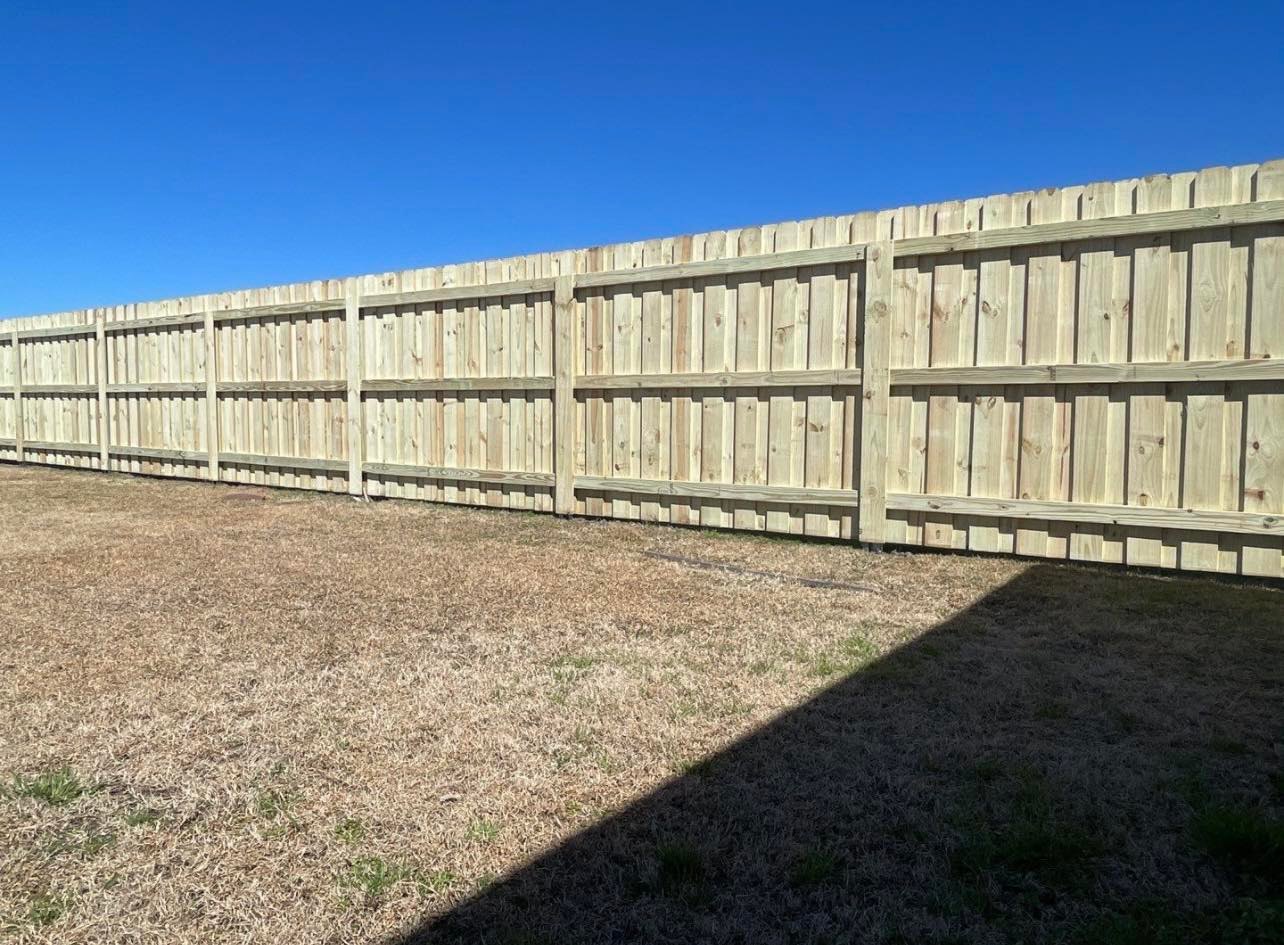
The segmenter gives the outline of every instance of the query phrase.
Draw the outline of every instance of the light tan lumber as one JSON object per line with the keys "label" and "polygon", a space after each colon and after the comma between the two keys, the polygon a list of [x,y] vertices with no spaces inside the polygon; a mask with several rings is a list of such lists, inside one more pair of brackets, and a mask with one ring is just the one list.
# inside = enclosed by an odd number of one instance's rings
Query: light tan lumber
{"label": "light tan lumber", "polygon": [[890,398],[891,309],[894,268],[893,243],[886,241],[870,245],[864,269],[866,277],[863,348],[861,415],[859,539],[863,544],[880,545],[886,540],[886,503],[888,472],[888,425]]}
{"label": "light tan lumber", "polygon": [[214,311],[214,320],[219,323],[322,312],[339,312],[345,310],[346,302],[345,298],[319,301],[285,302],[264,303]]}
{"label": "light tan lumber", "polygon": [[362,306],[366,310],[380,307],[465,300],[500,299],[511,296],[546,293],[552,290],[555,280],[551,278],[534,278],[530,279],[490,282],[483,284],[459,286],[450,286],[428,289],[379,294],[363,295]]}
{"label": "light tan lumber", "polygon": [[12,375],[13,411],[15,428],[14,441],[15,460],[20,463],[24,461],[25,455],[25,423],[23,397],[21,341],[18,331],[13,331],[10,336],[13,362]]}
{"label": "light tan lumber", "polygon": [[97,329],[94,324],[80,324],[76,325],[55,326],[44,328],[33,328],[16,331],[19,338],[25,340],[70,338],[95,335]]}
{"label": "light tan lumber", "polygon": [[97,389],[97,429],[100,448],[100,469],[107,470],[109,463],[110,426],[109,407],[107,389],[107,352],[104,313],[98,312],[95,322],[95,369]]}
{"label": "light tan lumber", "polygon": [[207,313],[196,313],[173,316],[159,316],[139,319],[125,320],[114,320],[106,322],[105,327],[106,333],[111,334],[161,330],[168,330],[204,324]]}
{"label": "light tan lumber", "polygon": [[97,455],[100,451],[97,443],[66,442],[25,439],[21,442],[25,450],[29,452],[67,453],[90,455]]}
{"label": "light tan lumber", "polygon": [[897,368],[891,371],[891,386],[1090,384],[1121,384],[1221,382],[1228,381],[1284,381],[1284,358],[1249,360],[1141,362],[1005,365],[958,367]]}
{"label": "light tan lumber", "polygon": [[207,310],[203,315],[203,340],[205,356],[205,424],[207,451],[207,475],[209,480],[215,482],[219,481],[219,461],[220,439],[218,391],[218,363],[217,328],[212,311]]}
{"label": "light tan lumber", "polygon": [[857,261],[863,258],[865,246],[856,245],[791,251],[769,254],[752,254],[727,258],[640,268],[616,269],[605,272],[584,274],[577,279],[577,289],[585,289],[725,276]]}
{"label": "light tan lumber", "polygon": [[113,445],[109,447],[110,456],[133,457],[199,463],[207,462],[207,453],[200,451],[164,448],[138,447]]}
{"label": "light tan lumber", "polygon": [[23,386],[23,393],[29,397],[58,397],[81,396],[96,396],[98,392],[97,384],[31,384]]}
{"label": "light tan lumber", "polygon": [[1284,199],[1252,203],[1120,216],[1097,219],[1042,223],[993,231],[965,232],[948,235],[919,237],[897,241],[897,255],[937,255],[1005,247],[1021,247],[1082,240],[1122,237],[1284,221]]}
{"label": "light tan lumber", "polygon": [[[705,372],[726,372],[734,369],[735,334],[729,328],[734,297],[724,276],[701,282],[699,295],[703,302],[702,365]],[[713,484],[729,481],[732,475],[732,439],[734,420],[726,397],[708,393],[700,398],[700,421],[699,468],[701,481]],[[708,527],[727,527],[733,523],[721,503],[716,501],[701,501],[699,512],[699,524]],[[714,233],[705,238],[705,259],[722,259],[728,254],[729,235],[724,233]],[[772,478],[769,470],[768,481]]]}
{"label": "light tan lumber", "polygon": [[346,419],[348,464],[348,492],[353,495],[363,495],[362,465],[364,461],[364,428],[361,392],[362,378],[362,345],[360,315],[360,289],[356,280],[349,280],[346,286],[345,311],[346,334],[345,338],[347,407]]}
{"label": "light tan lumber", "polygon": [[[471,392],[490,391],[526,391],[555,390],[556,378],[543,376],[521,377],[503,377],[467,377],[428,379],[404,378],[389,378],[369,379],[362,382],[362,390],[367,393],[431,393],[449,391]],[[331,389],[327,387],[317,387],[312,389],[320,390]]]}
{"label": "light tan lumber", "polygon": [[1046,500],[1000,499],[954,496],[891,493],[888,498],[888,507],[897,510],[992,516],[1060,522],[1079,522],[1166,529],[1173,528],[1210,532],[1228,532],[1263,535],[1284,535],[1284,515],[1278,514],[1180,508],[1146,507]]}
{"label": "light tan lumber", "polygon": [[[653,388],[640,398],[639,476],[648,479],[663,479],[671,477],[667,461],[666,398]],[[670,331],[665,319],[662,287],[654,282],[641,286],[641,337],[640,342],[641,372],[656,375],[671,365]],[[668,508],[657,500],[647,498],[640,503],[640,516],[643,521],[653,522],[668,521]],[[672,261],[664,260],[660,240],[650,240],[643,246],[643,264],[648,266]],[[570,487],[567,502],[574,504],[574,490]]]}
{"label": "light tan lumber", "polygon": [[[771,286],[780,288],[778,292],[768,292],[761,274],[747,273],[728,280],[729,294],[734,286],[735,306],[729,308],[729,317],[734,313],[735,337],[733,367],[737,370],[758,371],[772,366],[771,333],[773,300],[780,299],[791,323],[798,320],[796,269],[773,270]],[[762,485],[769,481],[767,470],[769,418],[769,405],[761,402],[756,391],[740,388],[730,405],[732,420],[731,481],[739,485]],[[738,232],[736,243],[736,257],[750,257],[762,254],[764,246],[788,251],[797,248],[797,224],[777,227],[745,227]],[[732,525],[737,528],[756,530],[766,524],[766,510],[748,502],[738,502],[732,510]],[[777,364],[789,368],[805,368],[805,359]],[[636,474],[645,479],[662,478],[641,467]],[[798,478],[786,480],[783,485],[804,485],[800,467]],[[802,352],[802,345],[795,339],[792,346],[795,352]],[[644,359],[647,332],[643,324]],[[797,528],[801,531],[802,523],[800,514],[797,518]],[[805,336],[806,327],[803,323],[799,333]],[[642,370],[649,374],[644,360]],[[652,283],[646,288],[659,287]]]}
{"label": "light tan lumber", "polygon": [[216,387],[217,393],[222,395],[245,394],[276,395],[286,395],[316,393],[344,393],[348,388],[347,380],[252,380],[250,381],[218,381]]}
{"label": "light tan lumber", "polygon": [[[945,256],[931,261],[932,271],[930,345],[931,365],[958,366],[971,360],[965,338],[971,310],[966,285],[971,273],[968,256]],[[957,481],[959,472],[966,469],[969,443],[966,438],[965,404],[960,402],[959,391],[952,387],[938,387],[928,390],[925,471],[925,489],[931,493],[958,494]],[[924,544],[934,547],[961,547],[965,534],[956,521],[944,516],[928,516],[924,524]],[[956,200],[939,204],[935,214],[936,234],[950,234],[965,231],[965,205]]]}
{"label": "light tan lumber", "polygon": [[643,495],[676,496],[747,502],[779,503],[799,505],[819,505],[858,506],[859,493],[855,490],[830,490],[801,487],[638,479],[634,478],[577,476],[574,481],[576,489]]}
{"label": "light tan lumber", "polygon": [[[1284,390],[1277,386],[1261,387],[1245,391],[1244,423],[1243,510],[1253,512],[1284,514]],[[1245,353],[1249,357],[1284,358],[1284,273],[1284,226],[1264,226],[1250,231],[1252,267],[1248,306],[1249,346]],[[1284,552],[1277,543],[1246,543],[1242,551],[1242,573],[1275,578],[1284,577]],[[1261,164],[1256,173],[1256,192],[1259,199],[1284,197],[1284,159]]]}
{"label": "light tan lumber", "polygon": [[[537,510],[1162,567],[1284,577],[1284,466],[1284,161],[730,230],[565,252],[75,312],[5,324],[2,339],[23,374],[0,393],[6,436],[16,418],[25,461],[86,468],[109,469],[236,481]],[[886,357],[879,359],[877,304],[887,297]],[[875,256],[888,243],[894,262],[885,288]]]}
{"label": "light tan lumber", "polygon": [[556,484],[554,500],[556,514],[568,515],[574,512],[574,460],[575,374],[574,355],[576,348],[575,301],[575,276],[566,275],[556,278],[554,290],[554,359],[555,381],[553,433],[554,439],[554,465]]}
{"label": "light tan lumber", "polygon": [[522,486],[551,487],[555,485],[555,474],[525,471],[467,468],[388,463],[369,463],[364,463],[364,470],[371,475],[426,479],[464,481],[502,485]]}
{"label": "light tan lumber", "polygon": [[576,378],[576,390],[722,389],[726,388],[791,387],[834,387],[859,386],[861,382],[861,370],[781,370],[777,371],[729,371],[640,374],[594,374]]}
{"label": "light tan lumber", "polygon": [[172,395],[188,393],[203,393],[206,388],[205,382],[173,382],[149,384],[145,383],[120,383],[107,385],[107,396],[148,395]]}
{"label": "light tan lumber", "polygon": [[237,452],[221,452],[219,462],[229,465],[240,465],[261,468],[304,470],[318,472],[341,473],[348,471],[348,464],[346,460],[339,460]]}
{"label": "light tan lumber", "polygon": [[[983,497],[1014,498],[1017,448],[1016,425],[1021,403],[1002,386],[983,386],[962,392],[972,400],[972,470],[969,494]],[[1012,252],[1008,249],[991,249],[977,253],[976,365],[997,365],[1020,362],[1020,313],[1013,309]],[[968,522],[967,547],[973,551],[1011,552],[1012,527],[1009,521],[979,518]],[[1010,228],[1018,202],[1010,195],[996,195],[981,202],[981,222],[985,229]]]}

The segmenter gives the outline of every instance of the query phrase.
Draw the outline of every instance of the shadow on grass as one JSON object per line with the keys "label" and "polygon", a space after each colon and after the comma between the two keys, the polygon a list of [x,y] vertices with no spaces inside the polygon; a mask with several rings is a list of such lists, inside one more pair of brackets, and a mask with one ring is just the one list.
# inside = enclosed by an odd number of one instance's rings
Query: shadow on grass
{"label": "shadow on grass", "polygon": [[849,674],[811,699],[630,806],[591,827],[397,941],[401,945],[420,943],[791,942],[1267,942],[1284,932],[1284,779],[1278,752],[1284,730],[1284,594],[1272,588],[1038,565],[916,641]]}

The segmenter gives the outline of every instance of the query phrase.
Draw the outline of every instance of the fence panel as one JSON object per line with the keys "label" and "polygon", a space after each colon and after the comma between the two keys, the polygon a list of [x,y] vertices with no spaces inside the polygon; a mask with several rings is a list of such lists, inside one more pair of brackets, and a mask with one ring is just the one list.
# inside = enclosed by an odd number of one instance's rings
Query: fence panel
{"label": "fence panel", "polygon": [[0,459],[572,514],[1194,570],[1284,577],[1284,161],[991,197],[564,252],[10,320],[0,333]]}

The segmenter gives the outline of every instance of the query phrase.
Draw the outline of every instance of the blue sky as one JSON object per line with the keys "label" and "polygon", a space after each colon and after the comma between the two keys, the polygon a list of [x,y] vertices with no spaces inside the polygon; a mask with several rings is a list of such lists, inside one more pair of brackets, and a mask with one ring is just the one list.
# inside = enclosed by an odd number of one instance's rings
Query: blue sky
{"label": "blue sky", "polygon": [[964,5],[592,4],[75,3],[5,0],[0,7],[0,315],[16,315],[513,254],[1284,156],[1284,3]]}

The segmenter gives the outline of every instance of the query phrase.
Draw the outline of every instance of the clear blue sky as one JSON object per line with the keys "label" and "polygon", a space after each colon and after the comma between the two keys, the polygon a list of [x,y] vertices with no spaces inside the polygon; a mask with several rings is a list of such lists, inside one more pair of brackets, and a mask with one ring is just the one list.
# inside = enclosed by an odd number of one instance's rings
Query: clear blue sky
{"label": "clear blue sky", "polygon": [[1224,4],[881,4],[569,4],[90,3],[5,0],[0,6],[0,315],[14,315],[489,257],[1284,156],[1284,3]]}

